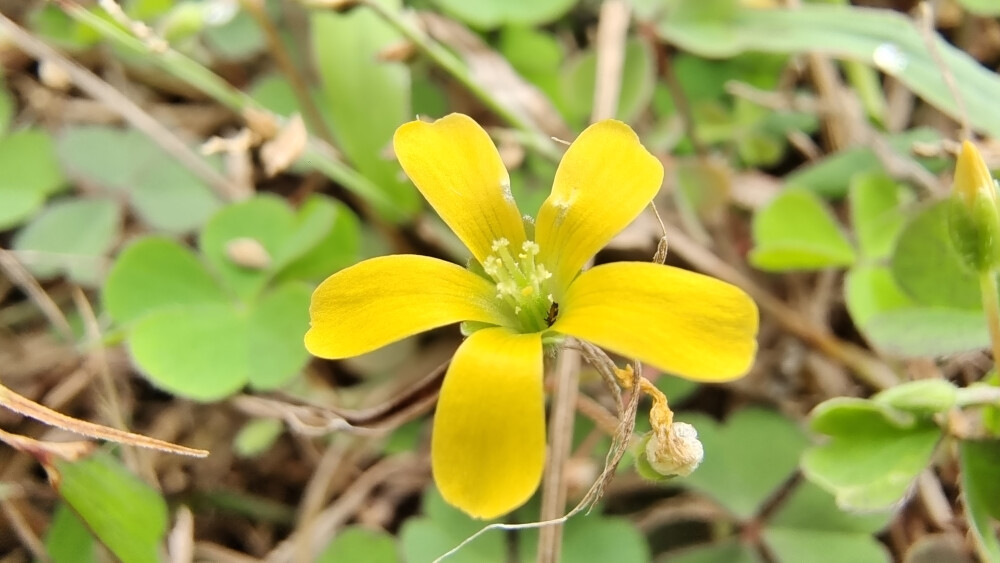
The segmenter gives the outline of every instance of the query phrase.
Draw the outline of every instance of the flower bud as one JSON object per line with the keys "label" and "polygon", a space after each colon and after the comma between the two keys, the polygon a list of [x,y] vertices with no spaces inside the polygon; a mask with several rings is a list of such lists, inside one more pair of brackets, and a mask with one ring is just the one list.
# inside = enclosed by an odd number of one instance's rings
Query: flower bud
{"label": "flower bud", "polygon": [[964,264],[978,272],[985,272],[1000,267],[1000,211],[997,206],[997,189],[994,179],[975,145],[968,141],[964,141],[957,161],[954,182],[953,198],[949,212],[949,232],[953,243]]}

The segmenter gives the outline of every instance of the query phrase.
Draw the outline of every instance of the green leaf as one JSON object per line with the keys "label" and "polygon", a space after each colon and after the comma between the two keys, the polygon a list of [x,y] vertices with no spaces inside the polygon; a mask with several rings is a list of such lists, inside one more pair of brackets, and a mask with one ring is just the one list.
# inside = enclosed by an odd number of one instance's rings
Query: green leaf
{"label": "green leaf", "polygon": [[955,406],[958,398],[958,390],[955,385],[945,379],[926,379],[903,383],[880,392],[873,396],[872,400],[898,409],[919,414],[928,415],[946,412]]}
{"label": "green leaf", "polygon": [[[850,147],[839,151],[816,162],[807,164],[786,176],[785,181],[790,184],[807,188],[827,197],[841,197],[847,193],[851,182],[856,174],[885,171],[883,165],[873,150],[867,147]],[[930,128],[917,128],[887,138],[887,145],[897,153],[908,154],[914,144],[939,142],[941,137],[940,133]],[[945,168],[947,161],[942,158],[920,158],[916,160],[932,172],[939,172]]]}
{"label": "green leaf", "polygon": [[887,510],[897,505],[911,490],[913,481],[927,465],[941,435],[940,429],[931,422],[871,401],[858,399],[840,398],[824,402],[814,410],[812,426],[815,431],[831,436],[831,440],[825,444],[811,448],[803,455],[802,468],[808,478],[836,496],[837,504],[841,509],[865,512]]}
{"label": "green leaf", "polygon": [[922,357],[944,355],[987,347],[989,338],[984,315],[978,311],[941,307],[930,307],[917,304],[900,289],[890,270],[883,266],[865,266],[848,271],[845,283],[845,297],[849,313],[858,327],[872,344],[882,351],[906,357]]}
{"label": "green leaf", "polygon": [[228,21],[219,25],[210,25],[203,30],[203,37],[215,52],[219,53],[223,58],[235,61],[240,61],[248,59],[261,52],[266,46],[266,39],[251,15],[245,10],[241,9]]}
{"label": "green leaf", "polygon": [[[360,250],[360,221],[351,209],[342,203],[327,197],[317,195],[308,199],[299,211],[299,228],[292,242],[287,243],[280,261],[284,263],[276,277],[277,281],[296,280],[314,280],[321,279],[358,261]],[[314,229],[317,225],[322,229]]]}
{"label": "green leaf", "polygon": [[[429,563],[455,547],[490,523],[473,519],[456,509],[446,504],[435,487],[430,487],[424,495],[423,508],[426,516],[407,519],[403,524],[400,534],[400,547],[403,558],[407,563]],[[500,531],[490,531],[478,537],[448,559],[449,562],[462,563],[476,563],[484,561],[506,561],[506,535]]]}
{"label": "green leaf", "polygon": [[[68,174],[86,183],[110,190],[125,192],[138,215],[152,228],[181,234],[199,227],[221,204],[209,187],[191,172],[138,131],[99,126],[70,127],[62,133],[58,141],[58,158]],[[216,165],[217,160],[206,160],[208,164]]]}
{"label": "green leaf", "polygon": [[205,402],[225,398],[248,384],[258,389],[270,389],[280,386],[296,375],[309,358],[301,340],[308,327],[309,287],[297,284],[287,284],[265,295],[255,306],[239,306],[208,304],[155,310],[137,322],[128,340],[130,352],[137,365],[155,385],[177,395]]}
{"label": "green leaf", "polygon": [[696,547],[669,552],[669,563],[764,563],[756,551],[737,541],[727,540],[712,545]]}
{"label": "green leaf", "polygon": [[[272,195],[259,195],[251,199],[227,206],[211,217],[200,234],[199,245],[206,260],[233,293],[245,300],[251,299],[265,287],[282,255],[288,242],[296,235],[296,215],[283,199]],[[270,265],[261,269],[247,267],[234,262],[226,247],[235,240],[247,238],[259,243],[269,257]]]}
{"label": "green leaf", "polygon": [[85,459],[72,462],[58,460],[47,470],[59,493],[87,525],[94,534],[119,559],[128,563],[159,563],[159,547],[167,528],[167,505],[159,493],[128,472],[114,457],[100,451]]}
{"label": "green leaf", "polygon": [[[651,560],[650,550],[646,539],[633,524],[624,518],[607,517],[594,513],[587,515],[582,514],[570,519],[564,526],[562,549],[562,560],[583,563],[604,563],[610,561],[618,563],[644,563]],[[538,530],[525,530],[518,534],[520,561],[531,561],[536,558],[538,547]]]}
{"label": "green leaf", "polygon": [[69,278],[78,283],[90,286],[98,285],[103,275],[107,254],[115,243],[120,227],[120,216],[117,203],[107,199],[73,199],[58,202],[50,206],[16,234],[12,247],[17,250],[23,263],[39,279],[51,279],[65,272]]}
{"label": "green leaf", "polygon": [[151,312],[173,307],[204,304],[225,304],[228,299],[217,282],[197,257],[188,249],[169,239],[157,237],[146,237],[131,244],[121,253],[108,274],[103,291],[104,308],[118,324],[128,324]]}
{"label": "green leaf", "polygon": [[865,327],[865,333],[885,352],[904,357],[927,357],[940,356],[981,349],[989,346],[989,337],[984,316],[981,312],[941,307],[915,307],[889,311],[873,316]]}
{"label": "green leaf", "polygon": [[[220,400],[238,391],[248,383],[249,375],[246,315],[238,312],[228,305],[202,305],[174,308],[159,309],[143,317],[135,324],[128,338],[128,345],[132,359],[149,380],[158,387],[179,396],[205,402]],[[263,351],[257,350],[256,358],[263,356]]]}
{"label": "green leaf", "polygon": [[[552,33],[530,27],[512,25],[501,28],[497,48],[518,74],[539,88],[558,108],[565,118],[565,105],[573,100],[562,100],[561,70],[565,57],[565,50],[560,42]],[[444,112],[431,114],[440,115]]]}
{"label": "green leaf", "polygon": [[696,17],[685,13],[686,2],[680,2],[680,9],[665,9],[656,23],[660,36],[683,49],[707,57],[725,57],[748,51],[790,54],[806,52],[821,53],[850,60],[865,61],[894,77],[923,99],[950,116],[958,118],[963,114],[945,82],[940,79],[940,66],[945,66],[953,74],[968,115],[976,116],[974,127],[993,136],[1000,136],[1000,116],[994,111],[996,100],[1000,98],[1000,77],[936,34],[932,53],[927,47],[924,36],[911,19],[896,11],[856,8],[843,5],[806,4],[794,9],[773,9],[763,10],[743,7],[733,10],[731,14]]}
{"label": "green leaf", "polygon": [[861,266],[851,269],[846,275],[844,287],[846,304],[849,312],[856,326],[864,332],[871,339],[867,332],[867,326],[873,318],[882,313],[914,306],[914,302],[900,289],[888,267],[882,266]]}
{"label": "green leaf", "polygon": [[399,561],[393,536],[383,531],[367,529],[359,526],[349,526],[341,531],[328,545],[315,561],[315,563],[326,563],[359,562],[363,561],[367,563],[395,563]]}
{"label": "green leaf", "polygon": [[[622,71],[620,100],[615,114],[618,119],[628,122],[634,121],[649,105],[652,99],[656,76],[655,62],[652,51],[646,42],[639,39],[629,39],[625,45],[625,59]],[[569,63],[562,78],[562,98],[572,119],[582,123],[587,123],[593,106],[597,58],[595,50],[588,50],[583,55]]]}
{"label": "green leaf", "polygon": [[552,22],[564,14],[575,4],[575,0],[431,0],[442,10],[472,26],[483,29],[493,29],[505,24],[534,25]]}
{"label": "green leaf", "polygon": [[753,221],[753,233],[756,247],[750,253],[749,260],[755,267],[769,271],[809,270],[851,265],[855,259],[854,250],[837,223],[831,211],[818,196],[809,191],[793,188],[786,189],[755,215]]}
{"label": "green leaf", "polygon": [[59,170],[52,141],[48,134],[39,130],[25,130],[0,139],[0,170],[4,171],[0,178],[0,231],[19,224],[40,209],[47,198],[64,187],[64,179]]}
{"label": "green leaf", "polygon": [[868,260],[881,260],[890,256],[895,245],[896,240],[904,225],[905,217],[900,207],[908,198],[907,190],[886,174],[879,172],[869,172],[856,175],[851,181],[849,195],[851,219],[857,238],[860,252]]}
{"label": "green leaf", "polygon": [[252,419],[241,428],[234,439],[233,450],[238,456],[246,458],[255,457],[266,452],[280,436],[284,430],[284,424],[280,419],[262,418],[260,419]]}
{"label": "green leaf", "polygon": [[949,233],[949,202],[945,200],[932,205],[923,210],[908,223],[899,236],[891,264],[893,274],[899,286],[917,302],[926,305],[972,310],[981,310],[978,275],[964,266],[955,249]]}
{"label": "green leaf", "polygon": [[309,306],[312,290],[304,284],[291,282],[280,286],[264,296],[251,311],[247,328],[245,360],[249,370],[248,380],[253,388],[261,390],[273,389],[282,386],[293,376],[297,374],[310,358],[303,344],[303,338],[309,326]]}
{"label": "green leaf", "polygon": [[763,505],[797,468],[800,453],[807,444],[806,438],[793,422],[774,412],[757,409],[747,409],[730,416],[724,427],[706,416],[685,415],[678,418],[695,426],[705,450],[705,461],[691,476],[676,480],[678,484],[689,486],[714,499],[743,521],[754,517]]}
{"label": "green leaf", "polygon": [[53,563],[97,563],[94,539],[87,527],[66,503],[60,503],[56,509],[45,537],[45,543],[46,551]]}
{"label": "green leaf", "polygon": [[960,452],[962,487],[966,517],[970,523],[970,529],[976,541],[977,550],[983,561],[1000,561],[1000,542],[997,538],[994,520],[1000,519],[1000,482],[996,477],[996,471],[1000,464],[1000,441],[961,441]]}
{"label": "green leaf", "polygon": [[[367,177],[383,191],[391,205],[378,200],[370,202],[390,219],[399,220],[410,216],[420,209],[420,199],[412,185],[401,178],[400,168],[396,162],[387,156],[395,129],[412,117],[410,109],[410,74],[405,64],[379,60],[380,53],[386,48],[398,44],[402,37],[372,10],[363,9],[341,14],[316,11],[311,16],[313,54],[322,85],[322,104],[327,110],[340,147],[362,175]],[[400,10],[400,0],[379,0],[389,9]]]}
{"label": "green leaf", "polygon": [[886,526],[892,517],[888,514],[860,516],[846,513],[838,509],[831,495],[808,482],[803,482],[790,496],[767,524],[763,532],[764,541],[779,562],[839,563],[845,561],[856,563],[880,563],[892,561],[887,548],[871,535]]}

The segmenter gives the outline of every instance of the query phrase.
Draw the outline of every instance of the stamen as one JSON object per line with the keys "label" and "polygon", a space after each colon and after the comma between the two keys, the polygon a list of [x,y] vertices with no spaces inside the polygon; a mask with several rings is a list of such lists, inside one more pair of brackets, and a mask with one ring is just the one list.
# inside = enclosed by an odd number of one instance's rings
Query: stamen
{"label": "stamen", "polygon": [[521,328],[526,331],[543,331],[547,326],[547,313],[554,300],[552,295],[548,293],[546,281],[552,277],[543,264],[535,264],[535,257],[540,254],[539,244],[529,240],[522,243],[516,261],[512,255],[510,241],[505,238],[499,238],[492,242],[493,254],[484,259],[482,263],[483,270],[495,283],[497,298],[507,306]]}

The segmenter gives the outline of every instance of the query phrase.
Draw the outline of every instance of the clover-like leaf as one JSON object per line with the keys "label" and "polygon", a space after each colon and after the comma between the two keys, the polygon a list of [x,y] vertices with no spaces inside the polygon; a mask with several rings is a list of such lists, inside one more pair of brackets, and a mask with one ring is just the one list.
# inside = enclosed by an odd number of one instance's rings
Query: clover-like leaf
{"label": "clover-like leaf", "polygon": [[813,410],[812,427],[814,431],[830,436],[830,441],[807,451],[803,457],[802,467],[807,477],[836,496],[838,506],[844,510],[869,511],[888,510],[898,504],[909,492],[916,477],[926,466],[941,436],[941,430],[931,421],[877,402],[850,398],[836,398],[822,403]]}
{"label": "clover-like leaf", "polygon": [[147,237],[130,244],[118,257],[107,277],[103,290],[104,307],[118,324],[129,324],[149,313],[166,308],[191,305],[211,304],[222,305],[228,303],[228,298],[217,281],[193,252],[170,239],[158,237]]}
{"label": "clover-like leaf", "polygon": [[869,340],[882,351],[906,357],[923,357],[944,355],[987,347],[990,341],[984,315],[981,311],[946,306],[926,305],[918,303],[902,290],[887,266],[863,266],[851,270],[847,275],[845,285],[845,297],[848,309],[854,322]]}
{"label": "clover-like leaf", "polygon": [[755,246],[748,258],[755,267],[769,271],[810,270],[852,265],[855,260],[855,252],[829,209],[819,197],[806,190],[793,188],[785,190],[754,216],[753,231]]}
{"label": "clover-like leaf", "polygon": [[949,202],[945,200],[930,206],[911,219],[900,235],[891,260],[892,271],[899,286],[919,304],[973,310],[981,310],[979,283],[976,273],[965,266],[953,245],[949,229]]}
{"label": "clover-like leaf", "polygon": [[851,221],[855,231],[861,253],[867,260],[880,260],[889,256],[894,248],[896,240],[905,223],[905,216],[900,206],[911,197],[906,189],[881,171],[857,174],[851,181],[849,194]]}
{"label": "clover-like leaf", "polygon": [[29,129],[0,138],[0,169],[3,173],[0,177],[0,231],[19,224],[42,207],[47,198],[64,187],[65,182],[55,159],[54,145],[48,134],[42,131]]}
{"label": "clover-like leaf", "polygon": [[793,563],[807,560],[813,563],[839,563],[846,560],[855,563],[884,563],[892,560],[887,548],[872,535],[886,526],[892,517],[888,514],[862,515],[850,514],[838,509],[832,495],[807,481],[796,488],[767,523],[763,533],[764,540],[778,563]]}
{"label": "clover-like leaf", "polygon": [[137,322],[128,339],[129,350],[137,365],[154,384],[177,395],[203,401],[217,400],[232,394],[248,384],[257,389],[271,389],[281,385],[298,372],[309,358],[301,339],[308,327],[308,307],[310,291],[307,286],[291,283],[269,292],[253,305],[209,304],[160,309],[147,315]]}
{"label": "clover-like leaf", "polygon": [[[58,155],[60,163],[70,176],[90,185],[127,194],[130,203],[142,220],[155,229],[181,233],[200,227],[221,203],[208,186],[197,176],[138,131],[99,126],[69,127],[58,139]],[[217,159],[206,159],[206,164],[217,165]]]}
{"label": "clover-like leaf", "polygon": [[685,415],[678,418],[695,426],[705,450],[705,459],[699,468],[689,476],[675,481],[677,484],[694,488],[717,501],[736,516],[744,520],[752,518],[797,468],[800,454],[807,444],[806,437],[793,422],[774,412],[758,409],[745,409],[733,415],[722,425],[707,417],[696,415]]}
{"label": "clover-like leaf", "polygon": [[14,238],[13,247],[26,267],[39,279],[49,279],[64,273],[72,280],[85,285],[98,285],[106,268],[107,254],[114,244],[118,234],[121,220],[118,205],[113,201],[106,199],[69,199],[52,204],[23,228]]}

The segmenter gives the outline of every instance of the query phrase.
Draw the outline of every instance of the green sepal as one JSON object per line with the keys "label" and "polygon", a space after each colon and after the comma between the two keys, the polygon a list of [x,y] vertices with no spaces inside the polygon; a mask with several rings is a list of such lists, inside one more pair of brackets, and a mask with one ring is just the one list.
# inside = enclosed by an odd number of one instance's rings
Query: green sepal
{"label": "green sepal", "polygon": [[675,474],[669,475],[664,475],[655,470],[650,463],[646,454],[646,448],[648,443],[652,436],[652,432],[646,432],[639,440],[637,445],[634,450],[635,465],[637,473],[643,478],[652,482],[661,483],[672,480],[679,476]]}
{"label": "green sepal", "polygon": [[471,336],[473,333],[485,328],[494,327],[495,325],[490,323],[478,321],[464,321],[460,323],[460,328],[461,334],[465,337]]}
{"label": "green sepal", "polygon": [[978,193],[970,205],[966,203],[957,195],[951,198],[948,209],[948,226],[953,245],[964,264],[974,271],[983,273],[1000,267],[1000,247],[997,242],[1000,238],[1000,214],[993,199]]}

